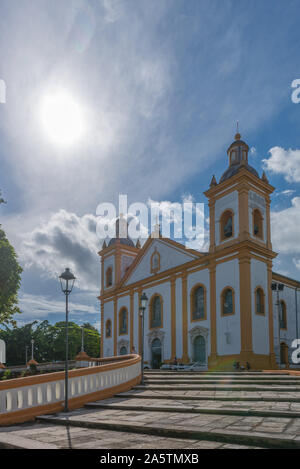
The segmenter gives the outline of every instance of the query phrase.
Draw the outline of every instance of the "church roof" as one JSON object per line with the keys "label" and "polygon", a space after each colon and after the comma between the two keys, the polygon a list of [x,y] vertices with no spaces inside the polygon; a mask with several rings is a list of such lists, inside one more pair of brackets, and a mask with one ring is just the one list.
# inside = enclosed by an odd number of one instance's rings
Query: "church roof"
{"label": "church roof", "polygon": [[[108,247],[115,245],[118,242],[123,245],[132,246],[130,247],[135,247],[134,243],[128,235],[128,224],[126,220],[124,218],[122,214],[121,215],[116,221],[116,236],[115,238],[111,238],[108,244]],[[120,231],[121,231],[121,234],[127,234],[127,237],[120,237]],[[122,229],[123,230],[120,230],[120,224],[120,223],[124,225],[121,225]]]}
{"label": "church roof", "polygon": [[112,245],[116,244],[117,241],[121,242],[119,243],[121,244],[133,247],[135,247],[133,242],[129,237],[127,238],[112,238],[109,242],[108,247],[112,246]]}
{"label": "church roof", "polygon": [[238,173],[241,168],[244,168],[250,172],[254,175],[258,177],[259,177],[259,175],[257,171],[251,166],[248,163],[244,164],[237,163],[230,166],[223,174],[219,182],[221,183],[226,180]]}

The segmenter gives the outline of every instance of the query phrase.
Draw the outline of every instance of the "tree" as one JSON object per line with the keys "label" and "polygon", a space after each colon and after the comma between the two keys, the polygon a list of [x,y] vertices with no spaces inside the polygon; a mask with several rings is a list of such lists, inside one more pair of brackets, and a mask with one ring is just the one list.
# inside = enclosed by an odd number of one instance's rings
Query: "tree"
{"label": "tree", "polygon": [[[18,263],[16,254],[13,247],[10,244],[4,231],[0,228],[0,324],[11,324],[16,325],[16,321],[12,318],[14,314],[19,313],[17,293],[20,286],[22,269]],[[4,203],[0,190],[0,204]]]}
{"label": "tree", "polygon": [[[38,363],[58,361],[65,361],[65,353],[66,325],[64,321],[52,325],[46,319],[40,323],[36,321],[21,327],[11,327],[5,326],[5,329],[0,330],[0,338],[6,342],[7,348],[7,362],[8,366],[25,364],[25,357],[26,345],[28,348],[28,361],[31,357],[31,340],[34,339],[34,358]],[[84,326],[84,339],[85,350],[89,356],[95,358],[99,357],[100,343],[100,334],[91,324],[87,323]],[[80,351],[81,347],[82,328],[74,322],[69,322],[69,359],[73,360]]]}

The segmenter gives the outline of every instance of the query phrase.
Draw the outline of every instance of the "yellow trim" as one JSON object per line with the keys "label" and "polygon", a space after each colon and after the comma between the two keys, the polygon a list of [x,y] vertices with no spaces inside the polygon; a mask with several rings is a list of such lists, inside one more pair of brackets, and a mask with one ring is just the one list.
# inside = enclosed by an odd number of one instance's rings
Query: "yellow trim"
{"label": "yellow trim", "polygon": [[211,353],[210,357],[212,364],[217,356],[217,329],[216,306],[216,266],[214,262],[209,268],[210,280],[210,324],[211,332],[210,330],[211,336]]}
{"label": "yellow trim", "polygon": [[[227,317],[231,316],[235,314],[235,293],[234,289],[230,286],[226,286],[222,291],[220,295],[220,307],[221,317]],[[231,290],[232,292],[232,301],[233,309],[232,313],[225,314],[224,311],[224,295],[227,290]]]}
{"label": "yellow trim", "polygon": [[[266,312],[265,305],[265,293],[263,287],[259,285],[255,288],[254,292],[254,296],[255,314],[256,314],[260,316],[265,316]],[[261,295],[261,300],[263,309],[263,313],[257,311],[257,303],[256,299],[257,291],[260,290],[262,294]]]}
{"label": "yellow trim", "polygon": [[[163,318],[163,299],[162,295],[158,293],[154,293],[151,298],[149,302],[149,306],[148,307],[149,311],[148,318],[148,324],[149,330],[160,329],[158,328],[163,328],[163,323],[164,325]],[[153,303],[156,297],[159,297],[161,306],[161,324],[158,326],[152,326],[152,313],[153,313],[152,309]]]}
{"label": "yellow trim", "polygon": [[104,343],[104,304],[102,301],[100,307],[101,311],[100,315],[101,319],[101,329],[100,346],[100,357],[103,357]]}
{"label": "yellow trim", "polygon": [[209,203],[209,210],[210,230],[210,252],[214,252],[215,250],[215,243],[216,245],[215,236],[215,202],[214,200],[210,200]]}
{"label": "yellow trim", "polygon": [[140,308],[141,300],[142,290],[139,290],[138,293],[138,341],[139,353],[141,356],[142,350],[142,317],[141,319],[139,308]]}
{"label": "yellow trim", "polygon": [[[119,336],[126,335],[128,335],[128,310],[126,306],[122,306],[119,310],[118,318],[119,320],[118,328]],[[126,332],[121,332],[121,313],[124,309],[126,312]]]}
{"label": "yellow trim", "polygon": [[104,292],[104,284],[105,286],[104,277],[104,260],[102,256],[101,259],[101,294],[105,293]]}
{"label": "yellow trim", "polygon": [[188,351],[188,323],[187,302],[187,274],[185,271],[182,275],[182,349],[183,347],[182,361],[183,363],[187,363],[189,362]]}
{"label": "yellow trim", "polygon": [[273,300],[271,287],[272,279],[272,262],[268,262],[267,264],[268,292],[268,303],[269,325],[269,344],[270,362],[271,368],[276,368],[276,359],[274,351],[274,328],[273,307]]}
{"label": "yellow trim", "polygon": [[114,356],[117,356],[117,301],[118,301],[116,297],[114,299]]}
{"label": "yellow trim", "polygon": [[300,282],[296,280],[290,278],[278,273],[272,272],[272,279],[275,280],[276,280],[289,286],[295,288],[300,288]]}
{"label": "yellow trim", "polygon": [[239,204],[239,241],[241,241],[245,240],[249,238],[249,196],[248,194],[249,190],[248,186],[244,185],[238,190],[239,198],[238,200]]}
{"label": "yellow trim", "polygon": [[266,244],[268,249],[272,250],[271,235],[271,231],[270,212],[270,199],[269,196],[266,200],[266,219],[267,235]]}
{"label": "yellow trim", "polygon": [[176,356],[176,277],[171,277],[170,281],[171,289],[171,354],[172,360],[174,360]]}
{"label": "yellow trim", "polygon": [[220,194],[221,198],[225,193],[225,191],[228,187],[229,189],[234,185],[238,186],[241,181],[242,183],[246,182],[250,184],[252,183],[256,191],[260,191],[263,193],[271,194],[275,189],[275,188],[261,179],[257,178],[257,176],[253,175],[245,168],[241,168],[238,173],[234,175],[230,178],[210,188],[203,193],[209,198],[216,198]]}
{"label": "yellow trim", "polygon": [[[190,319],[191,323],[208,320],[207,319],[207,291],[205,285],[201,283],[196,283],[192,288],[190,292]],[[195,318],[194,320],[193,316],[194,296],[195,292],[199,287],[203,288],[204,292],[204,317],[202,318]]]}
{"label": "yellow trim", "polygon": [[132,289],[130,292],[130,353],[132,353],[134,345],[134,292]]}
{"label": "yellow trim", "polygon": [[249,254],[245,253],[239,260],[239,280],[240,302],[240,314],[241,336],[241,354],[246,354],[252,351],[252,322],[251,293],[251,258]]}

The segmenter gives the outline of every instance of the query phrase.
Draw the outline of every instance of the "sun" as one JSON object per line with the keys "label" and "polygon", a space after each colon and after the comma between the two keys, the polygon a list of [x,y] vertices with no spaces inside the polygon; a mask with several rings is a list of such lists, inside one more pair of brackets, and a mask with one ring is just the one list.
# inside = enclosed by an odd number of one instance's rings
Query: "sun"
{"label": "sun", "polygon": [[40,114],[42,125],[47,136],[54,143],[61,145],[71,145],[77,142],[82,138],[84,131],[84,124],[83,113],[79,105],[69,92],[62,89],[45,94],[41,100]]}

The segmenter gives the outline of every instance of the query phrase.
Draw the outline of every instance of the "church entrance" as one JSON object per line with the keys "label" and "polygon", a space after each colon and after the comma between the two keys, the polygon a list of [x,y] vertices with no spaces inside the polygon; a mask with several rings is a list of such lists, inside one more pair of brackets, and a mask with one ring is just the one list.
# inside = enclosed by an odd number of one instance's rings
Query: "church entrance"
{"label": "church entrance", "polygon": [[122,346],[120,350],[120,355],[127,355],[127,348],[124,346]]}
{"label": "church entrance", "polygon": [[161,345],[161,341],[157,338],[155,339],[154,339],[151,345],[151,349],[152,357],[151,364],[152,368],[157,369],[159,369],[161,365],[162,358]]}
{"label": "church entrance", "polygon": [[199,335],[195,338],[193,346],[193,353],[194,361],[203,364],[207,363],[206,362],[206,344],[205,339],[204,337]]}
{"label": "church entrance", "polygon": [[289,362],[288,355],[288,346],[283,341],[280,345],[280,364],[283,365],[288,366]]}

